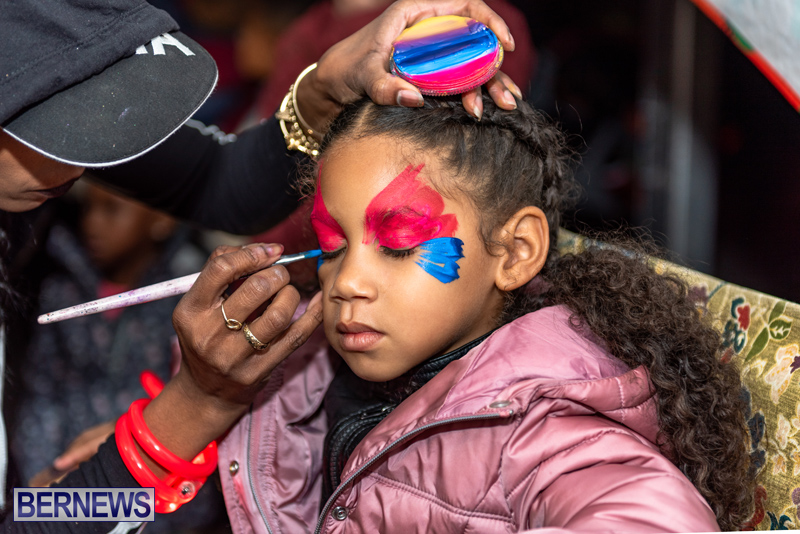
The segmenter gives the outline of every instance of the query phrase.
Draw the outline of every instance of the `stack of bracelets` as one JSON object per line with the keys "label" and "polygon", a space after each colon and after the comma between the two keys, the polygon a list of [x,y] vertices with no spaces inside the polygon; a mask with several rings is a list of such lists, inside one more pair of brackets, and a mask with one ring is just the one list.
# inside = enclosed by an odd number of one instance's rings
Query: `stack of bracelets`
{"label": "stack of bracelets", "polygon": [[[142,487],[153,487],[155,491],[155,513],[169,513],[173,512],[192,499],[208,477],[217,468],[217,444],[214,440],[190,462],[177,456],[163,446],[146,426],[143,416],[143,409],[163,390],[163,383],[152,372],[146,371],[140,376],[142,384],[150,399],[140,399],[133,402],[128,411],[119,418],[116,424],[115,433],[117,446],[124,463],[132,475]],[[136,447],[137,443],[152,459],[169,472],[163,479],[156,476],[143,460]]]}

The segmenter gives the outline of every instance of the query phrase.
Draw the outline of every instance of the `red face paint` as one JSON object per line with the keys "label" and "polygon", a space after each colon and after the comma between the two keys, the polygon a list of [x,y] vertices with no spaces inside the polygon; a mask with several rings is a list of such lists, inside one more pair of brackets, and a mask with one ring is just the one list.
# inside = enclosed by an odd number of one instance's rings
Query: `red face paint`
{"label": "red face paint", "polygon": [[336,250],[343,246],[345,242],[344,232],[336,220],[331,216],[326,207],[323,200],[320,187],[320,180],[318,175],[316,192],[312,211],[310,218],[312,226],[317,236],[321,249],[325,252],[331,252]]}
{"label": "red face paint", "polygon": [[428,240],[440,237],[453,237],[458,225],[455,214],[443,214],[444,201],[440,194],[416,178],[425,164],[415,166],[409,165],[369,203],[366,212],[363,243],[367,244],[377,240],[379,245],[392,249],[410,249]]}

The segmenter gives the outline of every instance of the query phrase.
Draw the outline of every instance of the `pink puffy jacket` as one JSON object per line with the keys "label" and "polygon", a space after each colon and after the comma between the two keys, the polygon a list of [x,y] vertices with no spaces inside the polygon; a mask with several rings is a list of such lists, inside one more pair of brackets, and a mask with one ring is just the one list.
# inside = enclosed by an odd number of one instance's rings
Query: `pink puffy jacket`
{"label": "pink puffy jacket", "polygon": [[321,403],[335,368],[321,332],[277,369],[251,411],[230,432],[220,447],[220,473],[230,519],[235,533],[451,533],[519,532],[531,529],[632,532],[694,532],[719,530],[713,512],[689,481],[653,445],[657,429],[653,397],[643,368],[630,369],[569,326],[567,309],[555,307],[531,313],[497,330],[478,347],[451,364],[393,411],[357,447],[344,468],[342,483],[328,502],[321,506],[321,463],[326,423]]}

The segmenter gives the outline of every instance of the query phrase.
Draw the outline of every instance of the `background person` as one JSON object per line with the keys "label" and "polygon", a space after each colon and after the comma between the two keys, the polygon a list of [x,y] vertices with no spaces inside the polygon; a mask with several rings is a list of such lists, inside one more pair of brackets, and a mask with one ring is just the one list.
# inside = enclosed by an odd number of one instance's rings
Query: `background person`
{"label": "background person", "polygon": [[[138,376],[147,369],[166,379],[176,372],[181,358],[170,316],[180,297],[175,297],[47,325],[34,325],[20,372],[21,390],[9,430],[12,459],[24,485],[47,486],[77,467],[77,462],[58,458],[72,442],[85,447],[84,457],[90,457],[112,432],[115,421],[142,392]],[[87,182],[79,196],[77,229],[65,201],[60,205],[63,216],[50,230],[41,255],[32,261],[32,269],[44,270],[36,315],[196,272],[202,267],[207,253],[191,242],[191,230],[165,214]],[[194,512],[183,511],[159,517],[147,530],[172,534],[213,528],[225,522],[224,503],[214,483],[207,484],[197,499],[202,503]]]}

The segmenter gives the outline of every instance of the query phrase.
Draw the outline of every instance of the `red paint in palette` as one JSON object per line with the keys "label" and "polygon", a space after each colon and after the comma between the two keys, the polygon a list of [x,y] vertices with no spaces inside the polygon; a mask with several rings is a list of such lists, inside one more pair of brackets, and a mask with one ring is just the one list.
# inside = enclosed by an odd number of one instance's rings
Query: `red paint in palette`
{"label": "red paint in palette", "polygon": [[455,214],[443,214],[444,200],[438,192],[416,179],[425,164],[421,164],[417,166],[409,165],[367,205],[363,243],[367,244],[377,240],[379,245],[392,249],[409,249],[431,239],[442,237],[453,237],[458,226]]}

